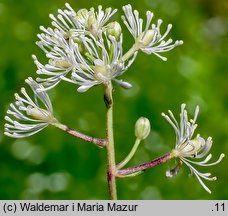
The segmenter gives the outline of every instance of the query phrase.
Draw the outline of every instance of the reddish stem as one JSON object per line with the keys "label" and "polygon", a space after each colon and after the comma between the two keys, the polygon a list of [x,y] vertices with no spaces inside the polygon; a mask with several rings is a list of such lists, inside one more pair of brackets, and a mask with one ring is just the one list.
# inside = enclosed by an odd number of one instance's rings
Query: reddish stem
{"label": "reddish stem", "polygon": [[106,146],[107,142],[107,140],[106,139],[102,139],[89,136],[74,130],[69,128],[66,128],[65,131],[69,134],[74,136],[85,141],[90,142],[96,144],[101,147],[102,147]]}
{"label": "reddish stem", "polygon": [[172,158],[169,152],[168,154],[166,154],[156,159],[146,163],[124,169],[118,171],[118,175],[122,177],[122,176],[134,173],[139,171],[143,171],[147,169],[151,168],[160,164],[164,163]]}

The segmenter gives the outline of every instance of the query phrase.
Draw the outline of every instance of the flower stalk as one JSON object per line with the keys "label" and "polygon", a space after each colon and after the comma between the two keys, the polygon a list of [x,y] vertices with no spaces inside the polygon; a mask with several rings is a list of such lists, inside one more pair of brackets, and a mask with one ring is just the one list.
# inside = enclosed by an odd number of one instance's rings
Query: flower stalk
{"label": "flower stalk", "polygon": [[65,125],[62,124],[58,122],[59,123],[51,124],[54,126],[58,128],[75,137],[85,141],[88,142],[95,144],[99,147],[103,148],[104,147],[107,145],[107,140],[105,139],[98,138],[86,135],[86,134],[79,132],[70,128]]}
{"label": "flower stalk", "polygon": [[118,173],[118,177],[121,177],[131,174],[151,168],[160,164],[162,164],[170,160],[171,158],[172,160],[172,155],[169,153],[166,154],[156,159],[149,162],[145,163],[135,166],[126,168],[127,169],[118,170],[117,175]]}
{"label": "flower stalk", "polygon": [[132,148],[128,155],[126,156],[124,160],[117,165],[117,169],[120,169],[126,165],[132,158],[136,152],[141,141],[142,140],[137,138],[135,141],[135,143]]}
{"label": "flower stalk", "polygon": [[131,58],[138,50],[136,44],[134,44],[122,57],[120,60],[120,62],[124,62]]}

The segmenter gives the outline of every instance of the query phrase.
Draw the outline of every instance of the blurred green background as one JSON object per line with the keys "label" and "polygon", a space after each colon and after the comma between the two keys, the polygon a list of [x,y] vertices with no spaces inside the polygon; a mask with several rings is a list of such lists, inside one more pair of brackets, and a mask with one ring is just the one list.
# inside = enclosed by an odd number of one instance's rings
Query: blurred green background
{"label": "blurred green background", "polygon": [[[160,114],[170,109],[178,116],[181,103],[186,102],[189,113],[193,114],[196,104],[200,105],[200,115],[198,121],[199,126],[196,132],[206,138],[212,135],[214,142],[212,147],[213,159],[216,160],[221,152],[228,153],[228,71],[227,66],[228,58],[228,0],[139,0],[132,1],[120,0],[104,1],[92,0],[83,1],[75,0],[68,0],[72,7],[76,10],[83,8],[97,7],[98,4],[120,9],[115,17],[120,23],[121,7],[129,2],[144,15],[147,9],[155,12],[155,20],[162,18],[164,22],[163,29],[170,23],[174,24],[170,35],[174,40],[182,39],[185,44],[165,54],[169,61],[165,62],[155,56],[150,56],[140,53],[133,65],[122,78],[133,83],[134,87],[128,91],[116,86],[114,94],[115,105],[114,110],[114,123],[116,147],[116,158],[118,163],[128,152],[134,141],[134,123],[141,116],[145,116],[151,120],[152,132],[148,139],[143,142],[130,165],[135,165],[155,158],[167,152],[173,148],[175,143],[175,134],[170,125],[162,118]],[[21,87],[25,85],[24,80],[29,76],[36,77],[36,68],[30,55],[36,54],[41,62],[45,61],[44,53],[35,45],[40,25],[50,26],[49,13],[56,14],[58,8],[64,8],[65,0],[0,0],[0,123],[0,199],[107,199],[106,168],[106,156],[105,151],[91,144],[76,139],[55,128],[49,127],[29,138],[17,140],[3,136],[4,116],[10,102],[14,101],[14,93],[19,92]],[[214,182],[205,182],[212,191],[211,196],[202,188],[195,177],[189,177],[189,169],[185,166],[174,179],[166,179],[165,171],[173,167],[176,161],[169,162],[149,170],[142,175],[132,178],[118,180],[118,189],[119,199],[228,199],[228,193],[228,161],[226,156],[221,163],[213,167],[198,168],[199,170],[212,173],[219,178]],[[102,91],[101,87],[94,87],[84,94],[77,93],[76,86],[62,81],[57,87],[50,91],[56,116],[64,123],[71,127],[94,136],[105,137],[105,108],[102,97]],[[124,26],[124,47],[126,51],[133,41]]]}

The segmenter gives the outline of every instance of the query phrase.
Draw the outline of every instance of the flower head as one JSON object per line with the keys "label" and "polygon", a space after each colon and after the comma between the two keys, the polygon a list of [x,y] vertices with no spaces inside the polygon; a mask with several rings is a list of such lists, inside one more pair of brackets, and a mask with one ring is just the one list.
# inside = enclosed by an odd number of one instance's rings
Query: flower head
{"label": "flower head", "polygon": [[58,122],[53,115],[53,111],[51,102],[49,97],[45,91],[36,91],[39,89],[43,89],[42,85],[37,84],[31,77],[26,79],[26,83],[30,86],[33,92],[34,96],[34,100],[33,101],[24,88],[21,89],[22,96],[15,94],[16,103],[10,103],[10,107],[7,111],[8,116],[5,116],[5,120],[8,122],[5,125],[5,130],[4,134],[10,137],[19,138],[27,137],[32,135],[38,132],[50,124]]}
{"label": "flower head", "polygon": [[[122,31],[119,23],[115,22],[107,23],[116,11],[108,7],[104,12],[100,5],[96,13],[93,7],[89,11],[85,9],[76,12],[71,8],[69,4],[66,4],[67,9],[63,10],[58,10],[58,15],[56,19],[53,15],[49,15],[53,20],[52,24],[55,28],[49,28],[39,27],[44,33],[38,34],[38,38],[41,40],[36,43],[45,53],[48,59],[48,63],[44,65],[38,61],[37,57],[33,55],[34,61],[38,69],[36,73],[46,77],[38,77],[36,81],[44,85],[44,91],[54,87],[62,80],[64,80],[81,86],[78,89],[79,92],[83,92],[95,85],[102,84],[106,85],[110,81],[114,81],[123,87],[128,88],[132,86],[128,83],[117,79],[132,64],[136,56],[137,52],[125,61],[122,61],[123,52],[122,47]],[[93,26],[90,30],[89,26]]]}
{"label": "flower head", "polygon": [[136,48],[139,49],[148,54],[152,54],[152,53],[156,55],[163,60],[167,60],[167,59],[159,54],[160,53],[166,52],[170,50],[179,45],[183,44],[183,41],[178,41],[178,40],[173,43],[173,39],[169,39],[166,41],[164,40],[170,31],[173,25],[169,24],[164,34],[162,35],[160,31],[160,27],[162,23],[162,21],[160,18],[157,22],[157,24],[151,24],[152,18],[153,18],[153,14],[151,11],[147,11],[146,15],[147,17],[145,28],[143,30],[143,19],[139,17],[139,12],[136,10],[133,11],[131,5],[129,4],[125,6],[124,5],[123,10],[126,16],[122,16],[124,23],[134,38],[136,43]]}
{"label": "flower head", "polygon": [[135,57],[135,54],[129,61],[125,62],[120,61],[122,54],[122,34],[119,41],[116,40],[114,36],[109,35],[108,37],[106,33],[104,33],[97,38],[90,35],[90,37],[80,36],[80,41],[84,48],[83,54],[80,50],[79,44],[73,41],[69,41],[69,45],[72,52],[72,61],[74,66],[72,70],[71,77],[61,76],[61,79],[81,86],[78,89],[79,92],[83,92],[95,85],[103,84],[105,85],[112,81],[114,81],[123,87],[130,88],[131,86],[130,84],[121,80],[115,79],[123,74],[132,63]]}
{"label": "flower head", "polygon": [[[171,111],[169,111],[169,116],[162,113],[163,117],[171,124],[175,131],[176,135],[176,144],[174,148],[171,153],[172,157],[179,158],[181,162],[177,167],[167,172],[167,176],[171,177],[176,174],[179,170],[182,163],[186,164],[190,169],[192,174],[194,174],[200,183],[207,192],[212,193],[209,189],[204,183],[201,179],[209,180],[211,181],[216,180],[216,177],[211,177],[211,173],[202,173],[197,170],[193,165],[204,166],[212,166],[220,162],[225,155],[221,154],[218,160],[212,163],[208,163],[212,156],[212,154],[208,154],[211,148],[212,144],[212,138],[208,136],[207,141],[198,134],[196,137],[192,137],[197,126],[196,122],[199,111],[198,105],[195,110],[195,114],[193,119],[188,120],[188,116],[187,112],[185,108],[185,104],[182,104],[181,109],[180,118],[180,122],[179,124]],[[203,161],[195,161],[196,159],[200,159],[206,157]]]}
{"label": "flower head", "polygon": [[102,31],[105,29],[107,24],[111,18],[117,11],[117,9],[107,8],[103,10],[101,5],[98,6],[97,12],[94,8],[90,8],[90,10],[84,9],[82,9],[76,12],[70,5],[69,3],[65,3],[66,9],[62,10],[60,9],[59,8],[57,17],[53,16],[55,15],[50,14],[50,18],[54,21],[52,21],[52,25],[62,33],[66,38],[68,37],[77,36],[81,34],[85,34],[91,33],[95,36],[96,36]]}
{"label": "flower head", "polygon": [[48,90],[56,86],[62,80],[79,85],[78,92],[84,92],[93,86],[101,84],[106,85],[113,81],[125,88],[130,88],[131,84],[118,79],[131,65],[134,61],[137,55],[139,49],[148,54],[153,53],[166,61],[166,58],[158,54],[172,49],[176,46],[182,44],[182,41],[177,41],[172,45],[172,39],[164,40],[171,28],[170,24],[162,37],[160,31],[161,20],[158,20],[157,25],[151,23],[153,15],[152,12],[147,12],[147,20],[145,29],[143,31],[143,20],[139,17],[139,13],[135,9],[134,14],[130,5],[123,6],[125,16],[123,16],[124,22],[135,39],[135,43],[127,52],[123,54],[123,39],[121,25],[116,21],[109,22],[111,18],[118,10],[109,8],[103,10],[100,5],[96,11],[93,7],[89,10],[83,9],[75,12],[67,2],[64,10],[59,9],[57,17],[51,14],[50,17],[52,20],[52,27],[47,28],[40,26],[42,33],[38,35],[39,40],[37,44],[45,53],[49,61],[45,64],[40,63],[35,55],[32,56],[38,69],[36,73],[40,76],[35,80],[43,85],[43,90]]}

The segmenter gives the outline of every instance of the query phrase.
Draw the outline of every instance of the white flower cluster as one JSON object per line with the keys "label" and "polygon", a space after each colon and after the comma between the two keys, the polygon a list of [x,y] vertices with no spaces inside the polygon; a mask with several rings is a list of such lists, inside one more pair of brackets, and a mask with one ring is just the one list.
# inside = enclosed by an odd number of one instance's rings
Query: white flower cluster
{"label": "white flower cluster", "polygon": [[123,54],[123,49],[122,45],[123,41],[121,26],[117,21],[110,22],[110,20],[117,10],[112,10],[110,7],[104,10],[99,5],[97,12],[93,7],[90,10],[82,9],[77,12],[72,9],[67,2],[64,10],[59,9],[57,17],[51,14],[50,17],[52,20],[52,28],[39,27],[43,33],[37,35],[40,40],[36,43],[45,53],[48,60],[48,64],[41,64],[33,54],[34,61],[38,69],[37,74],[42,76],[37,78],[37,82],[41,83],[46,90],[54,87],[62,80],[64,80],[79,85],[78,91],[83,92],[95,85],[102,84],[106,85],[113,80],[125,88],[130,88],[132,84],[116,79],[122,75],[135,60],[138,50],[141,50],[148,54],[152,53],[160,57],[161,59],[166,60],[166,58],[158,54],[159,53],[168,51],[172,49],[176,46],[182,44],[182,41],[177,41],[172,45],[172,39],[164,41],[171,28],[171,23],[162,37],[160,30],[161,20],[158,20],[157,25],[151,23],[153,13],[148,11],[146,27],[142,30],[143,21],[135,9],[134,14],[130,5],[123,6],[123,10],[125,14],[123,17],[124,22],[128,29],[135,39],[135,43],[132,48],[127,53]]}
{"label": "white flower cluster", "polygon": [[[181,108],[180,119],[180,124],[179,124],[171,111],[169,111],[169,116],[162,113],[166,120],[171,124],[174,129],[176,136],[176,141],[175,148],[172,150],[171,155],[178,158],[185,164],[189,167],[191,171],[197,178],[206,191],[211,192],[207,186],[204,183],[201,178],[212,181],[217,179],[214,177],[210,177],[212,173],[203,173],[199,172],[196,168],[194,168],[192,164],[200,166],[212,166],[218,164],[222,159],[226,155],[221,154],[218,160],[212,163],[208,163],[212,156],[212,154],[208,154],[211,148],[212,144],[212,138],[208,136],[207,141],[198,134],[195,138],[193,138],[194,132],[197,126],[196,122],[199,111],[198,105],[195,110],[195,114],[193,119],[188,120],[188,116],[187,112],[185,108],[185,104],[182,104]],[[180,167],[178,163],[178,166],[174,169],[167,171],[166,176],[171,177],[177,173]],[[200,159],[206,156],[206,158],[202,161],[195,161],[196,159]]]}
{"label": "white flower cluster", "polygon": [[[50,124],[54,124],[58,121],[54,118],[51,102],[46,91],[56,86],[62,80],[79,85],[78,92],[84,92],[93,86],[101,84],[107,86],[113,81],[125,88],[130,88],[131,84],[118,78],[129,68],[134,61],[139,50],[149,54],[153,53],[163,59],[158,53],[167,51],[183,43],[179,40],[173,44],[171,39],[164,41],[171,27],[169,25],[165,33],[162,37],[160,31],[161,20],[159,20],[157,25],[151,23],[152,16],[152,12],[147,12],[147,17],[146,26],[144,31],[142,26],[143,22],[139,15],[138,11],[132,12],[131,6],[129,5],[123,7],[124,14],[123,18],[126,26],[135,39],[135,42],[128,52],[123,53],[123,37],[120,23],[111,20],[117,9],[106,8],[104,11],[100,5],[96,11],[93,7],[90,10],[84,9],[75,12],[67,2],[64,10],[58,9],[58,16],[50,15],[52,27],[40,27],[42,33],[38,34],[39,41],[36,43],[44,52],[48,60],[46,64],[42,64],[34,54],[33,58],[37,68],[38,77],[35,82],[32,78],[26,79],[34,94],[34,100],[29,96],[24,88],[21,89],[22,97],[15,93],[16,102],[11,104],[7,112],[5,128],[5,134],[11,137],[19,138],[29,136],[41,130]],[[44,106],[39,105],[37,98]]]}
{"label": "white flower cluster", "polygon": [[162,23],[162,21],[160,18],[157,22],[157,24],[151,24],[152,18],[153,18],[153,14],[151,11],[147,11],[146,16],[147,16],[146,25],[144,29],[143,28],[143,19],[139,17],[139,12],[136,10],[132,11],[132,8],[130,4],[123,7],[124,12],[126,16],[122,16],[124,23],[134,38],[136,42],[137,49],[141,49],[144,52],[148,54],[152,54],[152,53],[156,55],[163,60],[165,61],[168,59],[158,54],[161,53],[166,52],[170,50],[179,45],[180,45],[184,44],[182,40],[178,41],[179,40],[175,41],[172,45],[173,40],[171,38],[166,41],[164,40],[170,31],[172,27],[172,24],[169,24],[167,28],[165,33],[162,35],[160,31],[160,27]]}
{"label": "white flower cluster", "polygon": [[34,96],[34,99],[31,98],[26,91],[25,88],[22,88],[21,91],[22,96],[16,93],[15,96],[16,102],[10,104],[10,108],[7,111],[7,116],[4,117],[7,122],[5,125],[5,135],[16,138],[21,138],[30,136],[38,132],[43,129],[49,125],[57,122],[53,115],[53,111],[52,104],[49,97],[45,91],[37,91],[37,89],[43,90],[43,86],[38,84],[30,77],[25,81],[30,87]]}

